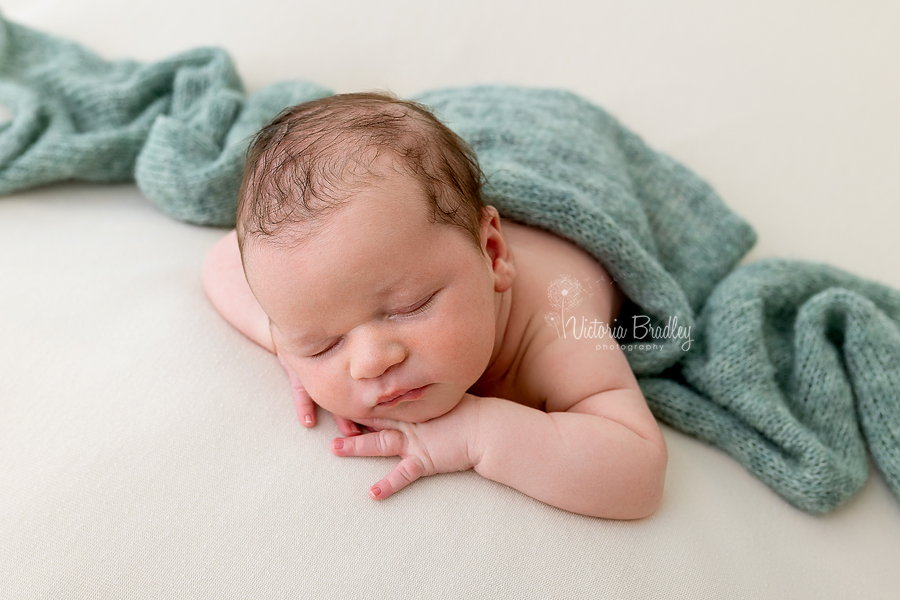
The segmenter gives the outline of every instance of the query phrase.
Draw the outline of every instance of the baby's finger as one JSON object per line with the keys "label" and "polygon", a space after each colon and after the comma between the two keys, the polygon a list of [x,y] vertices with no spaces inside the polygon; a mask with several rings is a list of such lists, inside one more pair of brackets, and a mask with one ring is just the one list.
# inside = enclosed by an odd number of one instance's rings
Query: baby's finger
{"label": "baby's finger", "polygon": [[296,411],[299,421],[306,427],[311,427],[315,425],[316,421],[316,406],[313,400],[299,383],[293,375],[290,375],[291,379],[292,391]]}
{"label": "baby's finger", "polygon": [[343,417],[332,414],[333,418],[340,432],[345,436],[349,437],[356,436],[361,434],[361,430],[356,423]]}
{"label": "baby's finger", "polygon": [[299,421],[307,428],[314,426],[316,422],[316,416],[315,403],[306,391],[293,371],[288,365],[280,353],[276,353],[277,359],[289,377],[295,408]]}
{"label": "baby's finger", "polygon": [[398,430],[383,430],[377,432],[345,438],[337,438],[332,441],[332,452],[339,456],[396,456],[403,453],[405,445],[405,436]]}
{"label": "baby's finger", "polygon": [[369,492],[371,497],[378,500],[384,499],[408,485],[420,477],[424,474],[424,470],[418,461],[411,457],[407,457],[400,461],[396,467],[384,478],[371,487]]}

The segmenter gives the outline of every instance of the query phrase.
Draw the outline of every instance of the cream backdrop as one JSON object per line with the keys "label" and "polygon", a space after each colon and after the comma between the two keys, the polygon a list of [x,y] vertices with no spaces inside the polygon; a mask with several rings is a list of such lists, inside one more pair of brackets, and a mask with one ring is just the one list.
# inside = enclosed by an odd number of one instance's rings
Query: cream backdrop
{"label": "cream backdrop", "polygon": [[[337,459],[327,449],[336,429],[328,419],[309,432],[295,422],[286,379],[274,359],[229,328],[204,298],[198,277],[205,252],[224,231],[190,226],[164,217],[131,185],[64,184],[0,198],[0,598],[234,597],[385,598],[895,598],[900,585],[900,505],[876,472],[860,495],[829,516],[813,517],[792,508],[723,453],[665,427],[670,459],[664,503],[652,518],[630,524],[586,518],[558,511],[469,472],[427,478],[380,504],[367,499],[366,489],[394,463],[392,459]],[[704,177],[758,230],[760,241],[748,259],[777,256],[824,261],[899,287],[900,147],[900,3],[883,1],[744,0],[733,2],[402,0],[257,1],[169,0],[0,0],[0,9],[12,20],[79,41],[108,57],[154,61],[199,45],[218,44],[231,51],[250,90],[284,79],[309,79],[339,92],[386,88],[403,95],[438,87],[494,82],[570,88],[607,108],[656,148],[670,154]]]}

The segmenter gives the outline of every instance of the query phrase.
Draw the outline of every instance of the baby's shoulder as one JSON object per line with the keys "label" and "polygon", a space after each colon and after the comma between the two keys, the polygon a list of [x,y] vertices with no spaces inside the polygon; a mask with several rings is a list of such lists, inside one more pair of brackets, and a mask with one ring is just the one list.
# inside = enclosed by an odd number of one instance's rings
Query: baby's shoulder
{"label": "baby's shoulder", "polygon": [[613,279],[602,265],[592,256],[572,242],[546,231],[507,221],[502,228],[511,250],[516,270],[513,301],[533,316],[539,312],[541,317],[561,306],[565,309],[581,306],[603,319],[615,318],[621,305],[621,294]]}
{"label": "baby's shoulder", "polygon": [[549,409],[542,377],[560,361],[568,361],[572,354],[594,353],[593,341],[581,335],[584,326],[593,323],[612,323],[617,316],[621,305],[621,293],[604,267],[590,255],[573,243],[551,233],[515,223],[504,222],[503,231],[511,252],[516,273],[513,283],[510,316],[500,356],[504,358],[498,366],[506,376],[503,391],[508,398],[538,408]]}

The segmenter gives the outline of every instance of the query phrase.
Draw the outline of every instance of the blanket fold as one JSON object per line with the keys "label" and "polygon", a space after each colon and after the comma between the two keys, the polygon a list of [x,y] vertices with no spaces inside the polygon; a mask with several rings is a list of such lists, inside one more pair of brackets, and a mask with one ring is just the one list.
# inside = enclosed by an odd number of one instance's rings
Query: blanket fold
{"label": "blanket fold", "polygon": [[[828,266],[797,261],[767,260],[739,267],[738,263],[755,242],[755,232],[698,177],[669,157],[656,152],[602,109],[566,91],[480,86],[427,92],[417,97],[473,146],[487,176],[486,197],[504,217],[550,230],[579,244],[604,264],[631,301],[617,323],[624,332],[618,337],[655,415],[670,425],[724,449],[794,505],[809,512],[827,512],[849,499],[866,482],[869,450],[893,492],[900,497],[900,292]],[[81,46],[0,19],[0,101],[14,116],[0,127],[0,195],[61,180],[134,181],[148,197],[173,218],[204,225],[233,226],[243,156],[251,135],[285,107],[331,93],[306,82],[281,83],[246,96],[230,57],[220,49],[198,49],[152,64],[104,60]]]}
{"label": "blanket fold", "polygon": [[894,493],[900,495],[900,292],[825,265],[785,260],[769,259],[738,268],[713,291],[697,319],[697,343],[678,365],[661,376],[641,379],[642,388],[656,415],[681,430],[725,449],[793,504],[813,513],[839,506],[863,485],[868,473],[867,446]]}

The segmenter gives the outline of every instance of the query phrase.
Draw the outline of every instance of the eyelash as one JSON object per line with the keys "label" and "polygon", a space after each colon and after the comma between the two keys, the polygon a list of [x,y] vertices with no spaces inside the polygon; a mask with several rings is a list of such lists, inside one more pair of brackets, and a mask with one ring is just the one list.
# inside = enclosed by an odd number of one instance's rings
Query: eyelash
{"label": "eyelash", "polygon": [[405,318],[414,316],[426,311],[433,303],[438,292],[434,292],[422,303],[408,312],[399,312],[390,316],[393,317]]}
{"label": "eyelash", "polygon": [[343,340],[343,336],[327,348],[309,357],[314,359],[323,357],[330,353],[334,350],[340,345]]}
{"label": "eyelash", "polygon": [[[425,311],[432,305],[438,292],[434,292],[420,305],[408,312],[401,312],[390,315],[393,319],[395,317],[402,318],[408,318],[420,314]],[[324,357],[339,347],[344,338],[342,337],[333,344],[327,348],[309,357],[314,359]]]}

